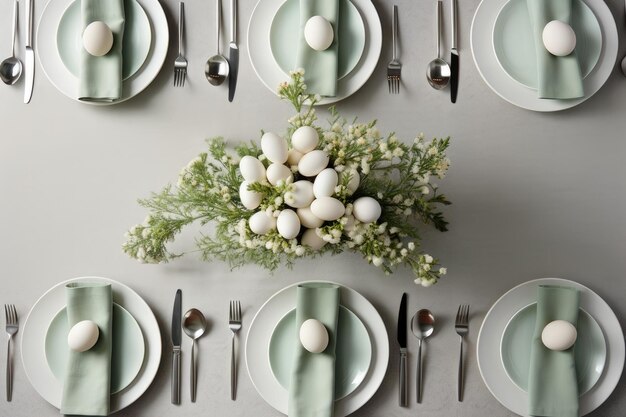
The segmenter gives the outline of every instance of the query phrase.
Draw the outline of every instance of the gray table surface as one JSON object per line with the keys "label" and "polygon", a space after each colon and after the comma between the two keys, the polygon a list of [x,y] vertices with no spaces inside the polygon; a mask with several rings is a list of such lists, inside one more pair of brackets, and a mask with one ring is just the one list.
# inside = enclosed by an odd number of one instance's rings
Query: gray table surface
{"label": "gray table surface", "polygon": [[[66,99],[47,79],[38,65],[32,104],[22,105],[22,81],[15,87],[0,87],[0,266],[0,303],[15,303],[22,320],[39,295],[61,280],[84,275],[106,276],[130,285],[151,305],[163,331],[163,363],[155,380],[144,396],[117,416],[249,416],[279,416],[256,392],[241,361],[238,401],[229,399],[229,361],[230,335],[227,325],[227,299],[240,298],[244,307],[244,331],[261,304],[278,289],[303,279],[334,279],[359,290],[378,308],[392,336],[401,292],[409,292],[410,309],[431,308],[437,316],[437,333],[427,342],[424,401],[417,406],[411,383],[411,406],[405,410],[397,406],[397,350],[393,339],[388,372],[378,393],[354,416],[513,416],[493,398],[481,379],[474,355],[478,330],[486,311],[499,296],[520,282],[550,275],[575,280],[593,288],[611,305],[623,324],[626,313],[626,255],[626,139],[626,80],[616,69],[604,87],[584,104],[563,113],[543,114],[522,110],[503,101],[486,86],[474,66],[469,45],[470,24],[479,0],[459,0],[461,71],[459,102],[451,106],[447,92],[436,92],[427,85],[423,71],[435,50],[433,2],[399,0],[401,57],[404,64],[402,92],[397,96],[388,96],[384,73],[392,51],[386,47],[372,78],[361,90],[336,106],[346,116],[357,115],[363,120],[377,118],[382,132],[395,131],[408,141],[421,131],[428,136],[452,136],[450,174],[440,185],[455,203],[445,211],[451,225],[449,233],[425,232],[425,249],[440,257],[450,272],[435,288],[416,288],[407,269],[388,277],[350,253],[322,261],[300,261],[293,271],[281,269],[273,276],[253,266],[231,272],[221,263],[205,264],[190,256],[167,265],[142,265],[126,256],[120,248],[125,230],[146,216],[135,200],[175,180],[179,169],[203,149],[206,137],[223,135],[233,142],[258,138],[259,129],[283,132],[291,107],[277,100],[256,78],[242,41],[241,75],[235,103],[226,102],[227,89],[211,87],[203,77],[204,61],[214,50],[214,2],[189,0],[186,5],[189,76],[185,89],[172,88],[173,42],[164,68],[148,90],[126,103],[108,107],[93,107]],[[212,321],[208,335],[200,340],[199,402],[191,404],[188,398],[188,355],[183,364],[183,405],[170,406],[168,326],[175,288],[184,290],[184,308],[199,307]],[[0,416],[55,416],[59,412],[43,400],[29,384],[20,361],[18,345],[13,403],[0,400]],[[462,302],[472,304],[465,402],[456,402],[457,338],[452,325],[457,306]],[[624,416],[626,387],[622,381],[615,393],[592,417]],[[0,2],[0,51],[10,52],[11,1]],[[383,22],[385,47],[390,45],[391,2],[374,1]],[[245,40],[246,28],[255,2],[240,1],[240,37]],[[623,4],[610,0],[609,4],[624,35]],[[174,38],[176,1],[163,1]],[[409,340],[410,365],[413,378],[417,341]],[[193,238],[185,234],[177,247],[192,248]],[[37,18],[46,2],[36,0]],[[1,344],[0,357],[4,358],[6,346]],[[445,2],[446,22],[450,3]],[[191,350],[185,339],[185,354]]]}

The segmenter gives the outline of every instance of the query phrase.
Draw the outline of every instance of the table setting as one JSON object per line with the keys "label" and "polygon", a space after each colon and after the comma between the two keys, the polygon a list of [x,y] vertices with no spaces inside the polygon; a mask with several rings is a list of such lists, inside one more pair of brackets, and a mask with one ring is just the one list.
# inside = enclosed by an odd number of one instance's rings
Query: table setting
{"label": "table setting", "polygon": [[377,416],[620,417],[626,404],[623,371],[626,360],[623,239],[626,231],[623,153],[626,59],[620,42],[626,35],[626,5],[620,0],[430,0],[424,3],[339,0],[176,1],[172,0],[4,0],[0,5],[0,63],[2,128],[0,229],[3,233],[0,291],[7,342],[2,346],[5,396],[0,403],[0,416],[64,415],[101,416],[205,415],[314,417]]}

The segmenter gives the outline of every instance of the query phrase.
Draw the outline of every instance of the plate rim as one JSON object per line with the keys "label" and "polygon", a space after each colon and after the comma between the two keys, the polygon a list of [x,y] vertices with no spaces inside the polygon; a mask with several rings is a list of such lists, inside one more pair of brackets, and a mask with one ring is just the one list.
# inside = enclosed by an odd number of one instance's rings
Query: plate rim
{"label": "plate rim", "polygon": [[[333,97],[324,97],[315,105],[320,106],[335,103],[344,99],[357,92],[371,77],[378,64],[382,48],[383,35],[380,17],[373,3],[369,0],[351,0],[360,13],[366,27],[365,52],[355,69],[345,77],[338,81],[338,94]],[[261,24],[267,25],[267,34],[264,29],[258,36],[254,36],[252,30],[255,23],[255,18],[267,2],[273,8],[276,4],[281,5],[283,0],[259,0],[255,5],[248,21],[246,41],[249,59],[254,72],[263,85],[277,95],[279,82],[288,81],[288,76],[283,73],[271,54],[271,49],[269,45],[269,26],[272,22],[266,23],[261,19]],[[267,66],[273,67],[271,72],[275,82],[274,86],[260,74],[266,73],[266,69],[260,69]],[[262,56],[271,62],[261,66],[260,59],[256,64],[252,54]],[[260,44],[264,47],[256,47]]]}
{"label": "plate rim", "polygon": [[[599,64],[584,81],[585,97],[569,100],[561,100],[539,99],[535,92],[514,81],[500,68],[491,46],[491,35],[496,16],[491,16],[500,9],[496,6],[505,0],[481,0],[473,16],[470,31],[470,45],[475,66],[484,82],[499,97],[513,105],[530,111],[547,112],[566,110],[582,103],[597,93],[604,85],[612,73],[617,59],[619,41],[616,23],[611,11],[603,0],[584,0],[594,13],[600,24],[603,38],[603,45]],[[493,80],[486,76],[487,71],[495,76]],[[489,62],[478,62],[482,60],[488,60]],[[478,59],[477,55],[482,55]],[[493,17],[493,21],[489,20]]]}
{"label": "plate rim", "polygon": [[[283,414],[287,414],[287,394],[284,395],[284,403],[269,396],[265,390],[261,389],[252,374],[257,372],[251,372],[249,349],[250,335],[254,328],[254,324],[262,311],[282,293],[304,283],[326,283],[340,286],[346,292],[360,301],[364,307],[376,314],[369,318],[376,326],[368,326],[366,317],[359,315],[360,320],[366,319],[365,326],[373,341],[372,346],[374,364],[364,382],[351,394],[335,403],[335,417],[344,417],[359,409],[372,398],[382,383],[387,372],[390,348],[387,330],[378,310],[365,297],[355,290],[337,282],[322,280],[308,280],[288,285],[277,291],[265,301],[256,313],[248,329],[244,350],[244,354],[249,377],[256,390],[264,401]],[[269,369],[269,363],[265,359],[265,364]],[[263,357],[267,358],[266,352]]]}
{"label": "plate rim", "polygon": [[[27,364],[27,357],[33,349],[24,349],[25,337],[29,333],[27,329],[36,307],[54,291],[70,282],[82,281],[93,282],[106,282],[119,287],[124,292],[119,296],[135,298],[143,304],[139,308],[143,309],[143,319],[138,322],[144,337],[144,346],[146,350],[140,372],[130,385],[116,394],[111,395],[110,413],[112,414],[125,408],[133,403],[143,395],[152,384],[160,367],[162,352],[162,339],[158,322],[152,310],[145,300],[131,288],[121,282],[108,278],[97,276],[83,276],[69,279],[59,282],[48,289],[40,296],[30,309],[23,326],[20,339],[20,355],[23,368],[27,378],[34,390],[45,400],[56,408],[60,408],[61,398],[52,398],[53,394],[49,390],[44,393],[40,383],[31,372],[32,367]],[[43,357],[43,361],[46,365],[45,370],[38,372],[49,372],[48,378],[57,381],[47,365],[42,345],[39,354]],[[46,335],[40,335],[43,339]]]}
{"label": "plate rim", "polygon": [[[616,315],[609,305],[596,293],[584,285],[574,281],[561,278],[538,278],[521,283],[508,290],[495,301],[486,314],[480,328],[476,344],[476,357],[481,378],[491,394],[505,408],[522,416],[528,417],[526,402],[520,401],[518,397],[526,394],[509,379],[504,370],[500,360],[490,362],[481,360],[481,355],[486,344],[492,345],[494,341],[485,341],[484,334],[487,330],[488,320],[496,307],[512,293],[528,286],[547,284],[554,284],[569,285],[584,290],[581,294],[581,305],[587,305],[587,303],[598,303],[587,310],[589,313],[596,308],[604,309],[607,314],[598,324],[607,338],[607,361],[605,365],[605,371],[596,385],[580,398],[580,411],[581,417],[593,411],[606,401],[618,384],[624,367],[625,353],[626,349],[623,332]],[[504,381],[500,381],[501,385],[506,385],[513,394],[507,393],[505,398],[500,397],[488,381],[492,376],[486,377],[487,367],[491,373],[495,372],[500,374],[504,373]],[[607,323],[613,325],[612,329],[613,333],[606,331]],[[495,343],[499,347],[499,338]],[[604,384],[604,389],[600,391]]]}
{"label": "plate rim", "polygon": [[[367,370],[363,377],[359,382],[354,388],[344,395],[340,397],[335,399],[336,402],[348,396],[358,389],[358,388],[365,380],[370,371],[372,364],[372,341],[369,333],[367,330],[367,328],[358,315],[345,306],[340,303],[339,307],[344,309],[351,315],[355,317],[361,325],[366,334],[369,343],[367,345],[369,349],[368,356]],[[268,355],[268,359],[270,363],[270,369],[274,377],[279,383],[282,386],[275,373],[271,365],[271,355],[270,350],[271,342],[276,331],[280,323],[290,314],[296,310],[296,306],[294,308],[285,313],[279,320],[274,327],[269,338]]]}

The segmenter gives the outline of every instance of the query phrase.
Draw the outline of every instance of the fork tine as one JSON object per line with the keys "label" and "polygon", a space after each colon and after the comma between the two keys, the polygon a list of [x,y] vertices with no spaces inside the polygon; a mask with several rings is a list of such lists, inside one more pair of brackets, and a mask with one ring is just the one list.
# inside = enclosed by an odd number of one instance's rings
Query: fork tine
{"label": "fork tine", "polygon": [[9,322],[9,314],[8,305],[6,304],[4,305],[5,309],[5,320],[8,325]]}
{"label": "fork tine", "polygon": [[233,304],[232,299],[229,303],[229,321],[233,319]]}
{"label": "fork tine", "polygon": [[18,325],[18,317],[15,305],[12,305],[13,312],[14,318],[14,324]]}
{"label": "fork tine", "polygon": [[179,70],[175,69],[174,74],[174,84],[175,88],[177,85],[178,71]]}
{"label": "fork tine", "polygon": [[185,70],[183,71],[182,72],[182,85],[180,86],[184,87],[186,78],[186,70]]}
{"label": "fork tine", "polygon": [[469,310],[470,306],[468,305],[466,305],[464,319],[465,324],[468,324],[469,320]]}
{"label": "fork tine", "polygon": [[237,309],[236,313],[237,321],[241,321],[241,304],[239,300],[237,302]]}
{"label": "fork tine", "polygon": [[459,324],[460,322],[462,310],[463,305],[459,305],[456,316],[455,321],[456,324]]}

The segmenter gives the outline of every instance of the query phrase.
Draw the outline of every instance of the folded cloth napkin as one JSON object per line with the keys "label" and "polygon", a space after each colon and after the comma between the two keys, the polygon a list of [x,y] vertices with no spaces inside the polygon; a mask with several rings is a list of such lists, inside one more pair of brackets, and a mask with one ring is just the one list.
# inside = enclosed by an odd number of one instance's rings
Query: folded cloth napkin
{"label": "folded cloth napkin", "polygon": [[[297,49],[296,68],[301,68],[305,70],[304,76],[307,87],[307,92],[314,94],[331,97],[336,95],[338,67],[338,48],[339,0],[300,0],[300,21],[299,40]],[[334,40],[330,47],[323,51],[316,51],[309,46],[304,37],[304,26],[310,18],[317,15],[322,16],[331,23],[334,33]]]}
{"label": "folded cloth napkin", "polygon": [[576,50],[569,55],[560,57],[555,56],[547,51],[543,43],[542,33],[546,24],[553,20],[558,20],[569,24],[572,10],[571,0],[527,0],[527,6],[529,11],[531,26],[533,31],[537,60],[538,82],[538,92],[539,98],[550,99],[572,99],[579,98],[584,96],[582,76]]}
{"label": "folded cloth napkin", "polygon": [[111,49],[106,55],[98,57],[90,55],[81,45],[80,58],[79,100],[97,102],[111,102],[122,98],[122,47],[125,22],[124,0],[81,0],[81,6],[82,26],[83,30],[91,23],[95,21],[101,21],[107,24],[113,33],[113,45]]}
{"label": "folded cloth napkin", "polygon": [[562,351],[552,351],[544,346],[541,339],[543,328],[549,323],[555,320],[565,320],[576,326],[578,321],[579,299],[579,292],[575,288],[558,286],[539,286],[537,297],[537,309],[536,324],[531,349],[529,376],[529,412],[530,416],[555,417],[578,417],[578,387],[573,348]]}
{"label": "folded cloth napkin", "polygon": [[[289,389],[288,417],[332,417],[334,409],[335,349],[340,290],[337,285],[321,283],[311,283],[298,286],[297,291],[296,324],[296,333],[294,341],[296,345],[295,361]],[[321,353],[310,353],[301,345],[299,337],[299,329],[304,321],[312,318],[319,320],[326,328],[329,334],[329,342],[327,348]]]}
{"label": "folded cloth napkin", "polygon": [[61,413],[68,415],[105,416],[109,414],[110,398],[110,370],[112,343],[112,294],[110,284],[98,283],[71,283],[66,286],[67,313],[69,329],[82,320],[91,320],[97,324],[99,331],[99,337],[95,345],[90,349],[84,352],[75,352],[70,350],[67,369],[63,386]]}

